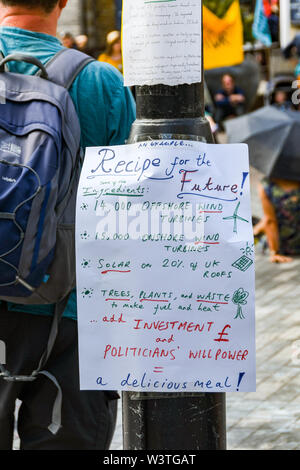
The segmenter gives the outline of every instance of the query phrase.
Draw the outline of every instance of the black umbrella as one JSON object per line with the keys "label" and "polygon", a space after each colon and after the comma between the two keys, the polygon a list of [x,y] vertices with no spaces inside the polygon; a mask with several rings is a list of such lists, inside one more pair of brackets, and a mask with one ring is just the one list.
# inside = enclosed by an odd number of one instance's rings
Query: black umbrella
{"label": "black umbrella", "polygon": [[241,117],[229,120],[224,123],[228,138],[228,143],[246,143],[249,147],[249,153],[250,165],[257,169],[266,176],[270,178],[276,178],[300,181],[300,112],[296,111],[283,111],[278,109],[274,106],[267,106]]}
{"label": "black umbrella", "polygon": [[295,55],[296,53],[296,55],[300,56],[300,34],[297,34],[294,38],[282,51],[285,58],[288,59]]}

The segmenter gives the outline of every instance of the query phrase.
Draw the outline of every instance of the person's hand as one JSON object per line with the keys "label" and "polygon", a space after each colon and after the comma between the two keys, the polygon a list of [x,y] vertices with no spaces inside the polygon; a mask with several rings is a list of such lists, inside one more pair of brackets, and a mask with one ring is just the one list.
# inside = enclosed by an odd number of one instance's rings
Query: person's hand
{"label": "person's hand", "polygon": [[242,95],[238,94],[232,94],[230,97],[230,101],[233,103],[239,103],[243,101],[244,101],[244,97]]}
{"label": "person's hand", "polygon": [[270,259],[271,262],[274,263],[285,263],[292,262],[293,260],[293,258],[282,255],[275,253],[276,254],[271,254]]}
{"label": "person's hand", "polygon": [[224,95],[220,93],[219,93],[215,95],[215,101],[224,101]]}

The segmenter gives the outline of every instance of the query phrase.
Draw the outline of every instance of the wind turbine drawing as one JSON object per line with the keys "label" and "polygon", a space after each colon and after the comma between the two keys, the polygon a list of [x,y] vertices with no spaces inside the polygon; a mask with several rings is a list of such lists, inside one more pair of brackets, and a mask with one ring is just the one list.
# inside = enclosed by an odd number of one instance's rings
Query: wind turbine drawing
{"label": "wind turbine drawing", "polygon": [[243,218],[238,215],[239,205],[240,207],[240,201],[239,201],[232,216],[227,217],[223,217],[223,220],[234,220],[233,232],[236,233],[237,233],[237,220],[240,220],[249,223],[249,221]]}

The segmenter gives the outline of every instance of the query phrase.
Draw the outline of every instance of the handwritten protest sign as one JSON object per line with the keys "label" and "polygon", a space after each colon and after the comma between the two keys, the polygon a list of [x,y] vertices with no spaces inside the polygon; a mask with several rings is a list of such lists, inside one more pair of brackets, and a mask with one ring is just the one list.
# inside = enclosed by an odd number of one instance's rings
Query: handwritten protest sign
{"label": "handwritten protest sign", "polygon": [[122,37],[124,80],[126,86],[163,84],[172,86],[186,83],[188,84],[201,82],[201,48],[202,40],[201,17],[202,0],[126,0],[123,4],[123,14]]}
{"label": "handwritten protest sign", "polygon": [[217,145],[191,141],[156,140],[115,147],[88,148],[78,191],[76,239],[77,251],[77,286],[81,389],[171,392],[218,392],[255,391],[254,276],[254,252],[249,191],[248,149],[245,144]]}

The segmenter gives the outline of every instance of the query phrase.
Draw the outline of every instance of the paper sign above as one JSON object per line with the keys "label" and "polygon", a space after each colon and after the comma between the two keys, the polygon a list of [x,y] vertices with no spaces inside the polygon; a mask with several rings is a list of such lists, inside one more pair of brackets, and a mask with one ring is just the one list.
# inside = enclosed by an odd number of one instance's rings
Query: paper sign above
{"label": "paper sign above", "polygon": [[171,86],[201,82],[201,55],[202,39],[201,16],[201,0],[159,0],[155,1],[139,0],[126,0],[123,5],[122,45],[124,78],[125,86],[165,84]]}
{"label": "paper sign above", "polygon": [[245,144],[217,145],[191,141],[163,140],[143,142],[124,146],[93,148],[87,150],[78,193],[76,234],[77,290],[81,389],[87,389],[162,392],[228,392],[255,391],[254,275],[254,251],[250,204],[248,150]]}

